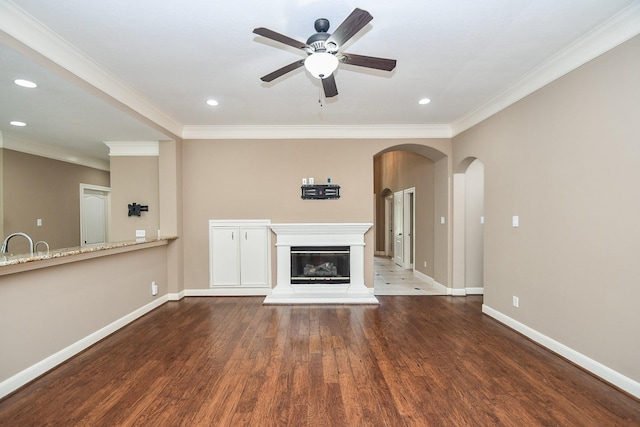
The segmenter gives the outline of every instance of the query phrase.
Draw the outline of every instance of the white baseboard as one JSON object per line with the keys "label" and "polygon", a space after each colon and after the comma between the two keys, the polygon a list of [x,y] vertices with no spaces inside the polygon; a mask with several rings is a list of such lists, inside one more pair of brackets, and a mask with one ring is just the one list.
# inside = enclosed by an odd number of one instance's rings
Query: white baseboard
{"label": "white baseboard", "polygon": [[461,289],[453,288],[449,288],[444,285],[439,283],[433,278],[417,270],[414,270],[414,276],[428,283],[444,295],[458,296],[475,295],[483,295],[484,291],[484,287],[472,287]]}
{"label": "white baseboard", "polygon": [[230,287],[228,288],[220,287],[215,288],[197,289],[184,289],[184,296],[268,296],[271,292],[271,288],[264,287],[260,288],[252,288]]}
{"label": "white baseboard", "polygon": [[185,291],[183,290],[177,293],[169,293],[168,296],[168,300],[171,301],[178,301],[182,300],[185,296]]}
{"label": "white baseboard", "polygon": [[52,369],[101,340],[147,313],[162,305],[168,301],[168,295],[164,295],[156,299],[150,303],[117,320],[89,335],[63,349],[20,372],[0,383],[0,398],[9,394]]}
{"label": "white baseboard", "polygon": [[640,383],[631,379],[608,367],[545,335],[483,304],[482,311],[486,314],[529,338],[539,344],[565,358],[609,383],[640,399]]}

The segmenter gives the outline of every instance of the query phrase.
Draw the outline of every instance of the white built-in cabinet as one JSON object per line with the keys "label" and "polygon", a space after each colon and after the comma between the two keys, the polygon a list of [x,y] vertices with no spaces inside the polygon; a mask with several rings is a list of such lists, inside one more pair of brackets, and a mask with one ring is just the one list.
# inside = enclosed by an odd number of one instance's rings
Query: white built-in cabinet
{"label": "white built-in cabinet", "polygon": [[210,287],[270,287],[270,220],[209,220],[210,255]]}

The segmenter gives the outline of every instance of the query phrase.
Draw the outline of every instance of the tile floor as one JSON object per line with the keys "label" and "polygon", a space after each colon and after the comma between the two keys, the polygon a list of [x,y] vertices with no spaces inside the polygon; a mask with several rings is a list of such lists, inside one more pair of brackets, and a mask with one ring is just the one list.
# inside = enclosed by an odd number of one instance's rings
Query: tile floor
{"label": "tile floor", "polygon": [[376,256],[374,259],[374,295],[443,295],[445,294],[435,288],[429,283],[413,275],[413,270],[406,270],[396,264],[389,258]]}

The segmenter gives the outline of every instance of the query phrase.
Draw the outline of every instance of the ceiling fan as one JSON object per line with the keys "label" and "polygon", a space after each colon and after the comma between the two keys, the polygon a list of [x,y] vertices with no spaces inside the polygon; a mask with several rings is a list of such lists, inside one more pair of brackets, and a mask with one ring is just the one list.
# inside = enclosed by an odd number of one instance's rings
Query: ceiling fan
{"label": "ceiling fan", "polygon": [[337,68],[340,62],[357,66],[388,71],[394,70],[396,64],[396,60],[340,52],[340,48],[369,22],[374,18],[367,11],[356,8],[338,27],[332,34],[327,32],[331,23],[325,18],[316,19],[314,26],[317,33],[310,36],[306,42],[302,42],[263,27],[254,28],[253,33],[305,51],[308,56],[304,59],[296,61],[262,77],[261,81],[270,82],[283,75],[304,66],[311,75],[321,80],[324,92],[326,97],[332,97],[338,94],[336,83],[333,73]]}

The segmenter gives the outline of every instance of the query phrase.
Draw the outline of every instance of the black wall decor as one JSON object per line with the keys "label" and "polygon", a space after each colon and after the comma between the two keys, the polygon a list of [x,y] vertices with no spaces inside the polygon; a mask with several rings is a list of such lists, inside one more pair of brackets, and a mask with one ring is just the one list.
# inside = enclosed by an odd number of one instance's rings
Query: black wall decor
{"label": "black wall decor", "polygon": [[143,205],[145,206],[136,203],[136,202],[131,203],[133,204],[128,204],[128,216],[136,216],[140,217],[141,216],[141,212],[148,212],[148,205]]}
{"label": "black wall decor", "polygon": [[318,185],[305,185],[301,186],[301,199],[340,199],[340,186],[332,184],[320,184]]}

